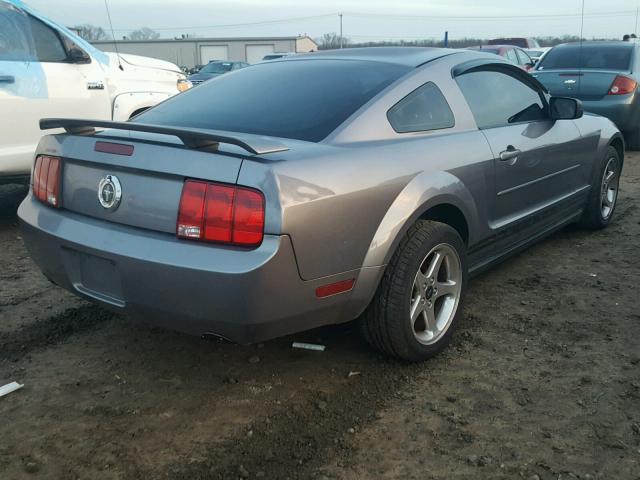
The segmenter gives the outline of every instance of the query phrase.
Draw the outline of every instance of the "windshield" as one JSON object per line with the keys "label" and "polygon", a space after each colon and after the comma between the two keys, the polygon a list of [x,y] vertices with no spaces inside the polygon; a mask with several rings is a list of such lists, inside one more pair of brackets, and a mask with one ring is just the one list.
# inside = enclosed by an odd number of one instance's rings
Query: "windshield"
{"label": "windshield", "polygon": [[135,121],[154,124],[224,130],[320,142],[360,107],[382,90],[411,69],[406,66],[368,61],[322,60],[302,60],[259,64],[218,77],[168,100],[136,117]]}
{"label": "windshield", "polygon": [[552,69],[594,69],[624,71],[629,71],[633,46],[624,44],[616,45],[593,45],[583,44],[581,48],[579,44],[552,48],[542,59],[537,70]]}
{"label": "windshield", "polygon": [[228,62],[212,62],[203,67],[200,72],[204,73],[221,74],[230,71],[232,67],[232,63]]}

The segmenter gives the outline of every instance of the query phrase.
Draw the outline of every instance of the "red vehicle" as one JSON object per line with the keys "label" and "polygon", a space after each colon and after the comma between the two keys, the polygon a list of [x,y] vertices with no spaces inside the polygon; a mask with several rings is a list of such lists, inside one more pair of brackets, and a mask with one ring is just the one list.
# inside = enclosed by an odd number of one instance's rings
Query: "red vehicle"
{"label": "red vehicle", "polygon": [[531,58],[523,49],[510,45],[483,45],[485,46],[470,47],[467,49],[475,50],[498,55],[502,57],[526,71],[529,72],[533,70],[535,62]]}
{"label": "red vehicle", "polygon": [[488,45],[513,45],[525,49],[529,49],[540,48],[538,41],[532,38],[514,37],[516,38],[502,38],[492,39],[488,41]]}

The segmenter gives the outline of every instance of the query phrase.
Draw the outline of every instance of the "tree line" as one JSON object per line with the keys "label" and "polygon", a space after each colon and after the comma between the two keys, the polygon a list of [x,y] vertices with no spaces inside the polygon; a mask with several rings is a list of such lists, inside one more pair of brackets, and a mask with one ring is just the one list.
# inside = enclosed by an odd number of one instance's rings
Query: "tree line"
{"label": "tree line", "polygon": [[[84,39],[90,42],[97,41],[113,40],[112,36],[109,34],[101,27],[89,24],[85,24],[81,25],[77,25],[70,28],[74,30]],[[143,27],[139,29],[134,30],[122,38],[124,40],[154,40],[160,37],[159,33],[147,27]]]}
{"label": "tree line", "polygon": [[[354,42],[347,37],[342,37],[342,43],[343,47],[355,47],[390,46],[409,46],[432,47],[444,47],[444,39],[440,40],[429,39],[415,40],[387,40],[363,42]],[[575,35],[566,35],[558,37],[550,36],[534,37],[542,47],[551,47],[563,43],[580,41],[580,37]],[[327,33],[316,39],[318,45],[320,50],[340,48],[340,35],[334,32]],[[450,39],[448,42],[448,48],[464,48],[486,44],[487,39],[477,38],[464,38],[460,39]],[[591,40],[615,40],[617,39],[598,38],[588,39]]]}
{"label": "tree line", "polygon": [[[343,47],[399,46],[444,47],[444,40],[425,39],[409,40],[387,40],[363,42],[355,42],[344,36],[341,43],[340,35],[334,32],[324,34],[315,40],[320,50],[340,48],[342,42]],[[83,38],[89,42],[111,40],[111,36],[101,27],[87,24],[71,27]],[[563,43],[579,41],[581,37],[574,35],[554,36],[535,37],[542,47],[551,47]],[[154,40],[160,38],[160,34],[149,27],[142,27],[122,37],[123,40]],[[485,44],[488,39],[470,38],[452,39],[448,40],[448,48],[463,48]],[[597,39],[590,40],[613,40],[611,39]]]}

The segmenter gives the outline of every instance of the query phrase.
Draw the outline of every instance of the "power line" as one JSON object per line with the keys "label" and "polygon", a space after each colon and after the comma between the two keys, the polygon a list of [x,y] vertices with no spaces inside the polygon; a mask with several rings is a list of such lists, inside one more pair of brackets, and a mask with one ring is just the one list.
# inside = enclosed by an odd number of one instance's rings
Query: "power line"
{"label": "power line", "polygon": [[[412,15],[354,12],[348,12],[343,15],[358,18],[377,18],[405,20],[435,20],[488,21],[521,19],[538,20],[546,20],[574,18],[581,18],[582,14],[547,14],[525,15],[498,15],[476,16],[434,15]],[[212,25],[196,25],[174,26],[148,27],[157,31],[173,31],[217,29],[266,25],[332,18],[343,14],[337,13],[327,13],[318,15],[267,20],[262,21]],[[603,18],[628,16],[637,14],[637,10],[629,10],[628,11],[598,12],[585,13],[583,17],[594,17]],[[131,28],[125,29],[113,29],[119,32],[129,32]]]}
{"label": "power line", "polygon": [[[336,17],[337,13],[332,13],[328,14],[318,15],[313,16],[299,17],[279,19],[251,22],[231,24],[210,25],[190,26],[153,27],[148,27],[154,30],[182,30],[205,29],[211,29],[248,26],[264,25],[282,23],[286,23],[332,17]],[[116,31],[129,31],[132,29],[116,29]]]}
{"label": "power line", "polygon": [[[345,15],[356,17],[378,17],[388,19],[392,18],[399,19],[425,19],[448,20],[500,20],[523,19],[542,19],[565,18],[583,18],[582,13],[572,14],[546,14],[512,15],[490,15],[484,16],[480,15],[466,16],[442,15],[410,15],[356,12],[346,12]],[[585,17],[614,17],[634,15],[637,10],[629,10],[625,11],[605,12],[599,12],[583,13]]]}

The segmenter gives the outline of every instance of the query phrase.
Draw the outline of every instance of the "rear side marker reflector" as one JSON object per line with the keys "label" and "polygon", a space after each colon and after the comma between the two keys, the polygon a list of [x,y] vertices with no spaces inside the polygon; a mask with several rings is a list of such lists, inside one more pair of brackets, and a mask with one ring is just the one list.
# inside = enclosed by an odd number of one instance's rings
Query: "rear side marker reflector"
{"label": "rear side marker reflector", "polygon": [[316,288],[316,296],[319,298],[323,298],[331,296],[337,294],[349,291],[353,288],[356,279],[349,279],[322,286]]}
{"label": "rear side marker reflector", "polygon": [[132,145],[101,141],[97,141],[95,144],[94,151],[119,155],[130,156],[134,153],[134,146]]}
{"label": "rear side marker reflector", "polygon": [[51,156],[41,155],[36,158],[32,180],[33,184],[33,194],[38,200],[55,208],[61,208],[61,199],[60,190],[62,163],[61,158]]}
{"label": "rear side marker reflector", "polygon": [[263,194],[257,190],[241,187],[190,180],[184,182],[180,204],[176,231],[177,237],[189,239],[251,247],[256,247],[262,243],[264,231],[265,209]]}

